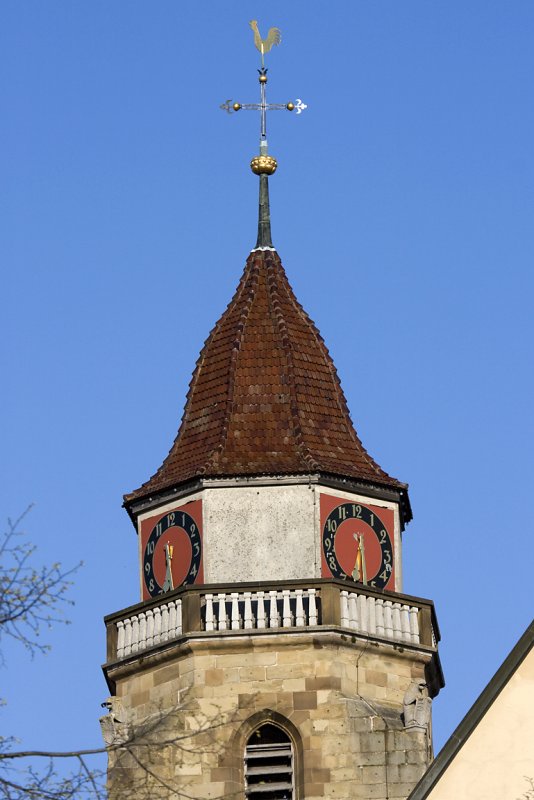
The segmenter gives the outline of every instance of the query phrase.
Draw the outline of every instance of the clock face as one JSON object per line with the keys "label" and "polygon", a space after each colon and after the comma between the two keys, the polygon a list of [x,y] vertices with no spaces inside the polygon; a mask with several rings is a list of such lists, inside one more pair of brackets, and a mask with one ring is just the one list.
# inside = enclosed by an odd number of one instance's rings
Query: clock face
{"label": "clock face", "polygon": [[180,586],[203,581],[202,556],[201,501],[194,501],[183,506],[143,521],[141,528],[141,561],[143,592],[144,599],[162,594]]}
{"label": "clock face", "polygon": [[394,550],[393,543],[394,515],[391,509],[341,499],[321,494],[322,576],[332,577],[359,582],[378,589],[394,589]]}

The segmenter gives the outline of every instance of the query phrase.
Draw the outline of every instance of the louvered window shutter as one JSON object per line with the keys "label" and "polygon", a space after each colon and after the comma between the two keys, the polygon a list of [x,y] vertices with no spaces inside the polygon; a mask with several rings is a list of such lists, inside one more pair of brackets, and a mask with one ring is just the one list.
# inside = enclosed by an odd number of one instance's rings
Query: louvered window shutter
{"label": "louvered window shutter", "polygon": [[247,744],[245,752],[245,792],[248,800],[294,800],[294,768],[293,745],[286,733],[276,726],[270,724],[266,724],[253,733]]}

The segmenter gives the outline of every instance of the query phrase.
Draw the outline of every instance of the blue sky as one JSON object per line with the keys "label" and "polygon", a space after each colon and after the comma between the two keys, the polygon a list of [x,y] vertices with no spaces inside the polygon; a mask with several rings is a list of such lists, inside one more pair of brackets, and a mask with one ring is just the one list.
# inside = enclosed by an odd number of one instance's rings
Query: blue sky
{"label": "blue sky", "polygon": [[1,726],[33,747],[88,747],[100,742],[97,719],[107,690],[98,666],[105,660],[103,615],[138,601],[136,535],[121,505],[123,493],[136,487],[158,467],[175,436],[193,366],[204,339],[229,300],[255,238],[258,186],[247,165],[257,148],[258,119],[250,111],[230,117],[218,108],[225,99],[257,100],[256,61],[248,19],[282,28],[283,43],[269,57],[269,100],[303,99],[309,109],[299,117],[279,112],[269,122],[269,144],[280,165],[270,184],[273,236],[297,296],[322,332],[336,363],[357,430],[370,452],[387,471],[410,484],[414,518],[404,537],[405,591],[434,600],[442,632],[441,654],[447,685],[434,706],[435,745],[440,748],[532,618],[532,487],[534,451],[532,413],[534,143],[534,5],[530,2],[299,2],[184,2],[4,0],[0,9],[1,204],[0,255],[3,270],[2,517],[36,504],[25,524],[42,561],[85,562],[72,587],[72,625],[50,631],[51,654],[33,660],[9,646],[0,680],[7,703]]}

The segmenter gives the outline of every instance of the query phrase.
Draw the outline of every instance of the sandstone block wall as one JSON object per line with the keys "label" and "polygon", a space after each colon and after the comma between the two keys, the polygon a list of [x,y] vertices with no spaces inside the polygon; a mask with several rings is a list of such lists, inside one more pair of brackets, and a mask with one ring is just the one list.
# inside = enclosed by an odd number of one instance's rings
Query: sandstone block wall
{"label": "sandstone block wall", "polygon": [[125,750],[118,750],[111,756],[110,789],[113,800],[127,792],[140,800],[169,797],[177,789],[194,798],[244,798],[243,754],[248,737],[262,722],[271,721],[282,726],[294,742],[296,799],[338,798],[379,800],[406,798],[432,759],[430,730],[404,728],[402,716],[404,694],[412,681],[423,679],[428,653],[408,648],[399,649],[377,642],[364,642],[333,632],[315,634],[220,637],[177,644],[162,655],[115,669],[116,692],[123,708],[123,736],[138,736]]}

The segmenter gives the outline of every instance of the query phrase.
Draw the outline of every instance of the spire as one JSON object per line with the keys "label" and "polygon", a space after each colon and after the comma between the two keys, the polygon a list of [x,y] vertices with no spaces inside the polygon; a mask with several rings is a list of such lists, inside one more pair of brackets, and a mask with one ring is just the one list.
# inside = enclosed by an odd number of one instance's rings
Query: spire
{"label": "spire", "polygon": [[272,248],[271,226],[270,217],[269,199],[268,174],[260,174],[259,201],[258,236],[257,235],[256,249],[265,248],[267,247]]}
{"label": "spire", "polygon": [[194,370],[179,431],[168,455],[156,473],[138,489],[125,496],[126,506],[156,494],[164,493],[190,481],[206,478],[309,475],[320,474],[394,490],[402,498],[408,520],[410,512],[405,485],[386,473],[365,450],[354,428],[334,364],[319,332],[296,299],[271,239],[268,178],[276,171],[277,163],[267,150],[266,116],[268,110],[285,108],[298,114],[307,107],[299,100],[282,105],[266,103],[267,70],[263,64],[263,56],[280,38],[278,29],[271,29],[266,40],[262,40],[255,27],[255,41],[262,54],[262,67],[258,70],[262,101],[257,104],[242,104],[228,100],[221,107],[230,114],[243,109],[260,110],[260,152],[251,161],[251,170],[259,176],[259,215],[257,245],[248,257],[243,275],[233,298],[207,339]]}
{"label": "spire", "polygon": [[[251,170],[260,177],[259,192],[259,205],[258,232],[256,248],[272,247],[269,198],[268,176],[276,172],[277,164],[275,159],[268,155],[268,147],[266,129],[266,112],[268,107],[266,101],[267,69],[263,66],[258,72],[261,91],[261,101],[260,105],[261,119],[260,144],[260,155],[253,158],[251,162]],[[264,52],[262,48],[262,64]]]}

